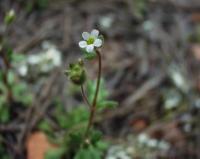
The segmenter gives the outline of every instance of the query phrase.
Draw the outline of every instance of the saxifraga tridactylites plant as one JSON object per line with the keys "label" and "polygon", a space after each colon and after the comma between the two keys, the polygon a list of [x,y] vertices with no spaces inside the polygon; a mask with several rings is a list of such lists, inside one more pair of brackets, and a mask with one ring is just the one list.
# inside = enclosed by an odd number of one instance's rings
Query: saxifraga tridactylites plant
{"label": "saxifraga tridactylites plant", "polygon": [[8,73],[10,68],[11,62],[12,50],[7,48],[7,40],[6,42],[7,34],[7,30],[8,28],[12,23],[15,19],[15,12],[12,8],[9,12],[7,12],[4,18],[4,23],[5,29],[4,33],[0,34],[0,59],[1,57],[4,65],[3,71],[1,72],[3,81],[7,89],[7,100],[11,102],[13,100],[13,96],[8,80]]}
{"label": "saxifraga tridactylites plant", "polygon": [[96,86],[96,89],[93,101],[94,102],[90,103],[87,97],[83,86],[86,80],[86,75],[83,60],[81,59],[79,59],[77,63],[74,63],[69,65],[69,69],[65,71],[66,74],[73,83],[80,86],[81,87],[81,91],[83,98],[90,109],[90,113],[88,125],[85,132],[85,141],[87,141],[87,139],[89,131],[93,124],[94,117],[96,110],[96,104],[98,96],[100,84],[101,76],[101,67],[102,63],[101,58],[101,54],[98,48],[102,47],[103,41],[102,35],[99,35],[99,31],[95,29],[90,32],[92,33],[84,32],[82,33],[83,41],[81,41],[79,42],[79,46],[82,50],[85,55],[85,58],[91,60],[98,56],[98,74]]}
{"label": "saxifraga tridactylites plant", "polygon": [[[91,158],[88,154],[83,151],[78,150],[84,147],[84,146],[91,148],[90,146],[92,143],[93,130],[94,118],[96,116],[97,110],[98,101],[98,97],[100,90],[101,77],[102,67],[102,61],[101,54],[99,49],[103,44],[103,36],[99,35],[99,31],[95,29],[91,31],[91,33],[85,32],[82,33],[83,40],[79,42],[79,46],[84,54],[84,58],[88,60],[92,60],[97,57],[98,59],[98,74],[96,83],[96,87],[94,93],[94,95],[92,101],[88,98],[84,88],[84,84],[86,83],[86,73],[84,65],[83,59],[79,59],[78,62],[72,63],[70,64],[68,69],[64,71],[66,72],[65,73],[68,77],[74,84],[79,86],[81,90],[81,93],[86,104],[88,105],[89,109],[89,117],[88,122],[83,134],[81,143],[79,149],[78,147],[75,153],[75,159],[78,159],[83,158],[84,155],[87,156],[87,159],[97,159],[101,158],[102,155],[96,155],[96,157]],[[107,101],[105,105],[107,104],[110,105],[116,105],[116,103],[111,101]],[[96,154],[94,150],[93,153],[91,149],[91,154]]]}

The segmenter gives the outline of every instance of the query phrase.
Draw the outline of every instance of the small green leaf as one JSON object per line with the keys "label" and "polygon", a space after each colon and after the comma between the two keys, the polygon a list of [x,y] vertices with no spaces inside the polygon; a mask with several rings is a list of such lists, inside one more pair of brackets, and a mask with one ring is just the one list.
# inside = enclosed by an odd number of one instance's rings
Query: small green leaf
{"label": "small green leaf", "polygon": [[6,96],[7,92],[7,89],[4,83],[0,81],[0,92],[1,94],[5,94]]}
{"label": "small green leaf", "polygon": [[96,147],[90,146],[86,149],[80,149],[75,156],[74,159],[101,159],[102,157],[102,152],[95,148]]}
{"label": "small green leaf", "polygon": [[[99,92],[98,97],[98,99],[97,103],[101,102],[102,101],[106,100],[107,97],[108,99],[109,93],[106,88],[105,85],[104,79],[101,79]],[[88,96],[90,102],[92,102],[92,100],[93,100],[96,88],[96,81],[88,81],[87,86],[88,94],[89,98]]]}
{"label": "small green leaf", "polygon": [[75,130],[71,133],[66,135],[68,136],[65,137],[65,141],[64,142],[66,147],[69,147],[70,150],[68,151],[73,151],[79,149],[80,146],[83,141],[84,135],[84,133],[85,131],[81,129],[76,129],[78,130]]}
{"label": "small green leaf", "polygon": [[8,74],[8,83],[11,85],[15,83],[15,75],[13,71],[9,71]]}
{"label": "small green leaf", "polygon": [[12,61],[12,57],[14,53],[12,48],[8,47],[7,50],[6,54],[7,52],[7,57],[10,62]]}
{"label": "small green leaf", "polygon": [[4,72],[0,71],[0,81],[4,80],[3,79],[3,73]]}
{"label": "small green leaf", "polygon": [[65,149],[63,148],[58,148],[56,149],[52,149],[48,151],[45,155],[45,159],[61,159],[65,152]]}
{"label": "small green leaf", "polygon": [[44,120],[40,122],[38,126],[39,129],[46,132],[51,132],[52,130],[51,126],[49,124],[46,120]]}
{"label": "small green leaf", "polygon": [[108,148],[110,144],[109,143],[102,140],[101,140],[96,143],[96,147],[100,150],[104,151]]}
{"label": "small green leaf", "polygon": [[18,63],[24,61],[25,61],[26,57],[25,55],[17,53],[13,53],[12,56],[12,61]]}
{"label": "small green leaf", "polygon": [[80,149],[75,156],[74,159],[90,159],[89,156],[88,152],[86,150],[82,149]]}
{"label": "small green leaf", "polygon": [[101,110],[107,108],[116,108],[118,105],[118,103],[114,101],[102,101],[98,103],[98,108]]}
{"label": "small green leaf", "polygon": [[0,106],[0,122],[5,123],[7,123],[8,122],[10,118],[9,107],[5,104],[1,105]]}
{"label": "small green leaf", "polygon": [[28,91],[28,85],[27,87],[26,83],[17,83],[19,84],[12,85],[12,89],[14,96],[16,100],[21,102],[26,105],[30,105],[30,102],[31,104],[33,98],[32,93],[31,95]]}
{"label": "small green leaf", "polygon": [[92,144],[96,144],[99,140],[100,142],[100,140],[102,137],[102,133],[101,132],[96,130],[92,130],[90,134],[91,142]]}
{"label": "small green leaf", "polygon": [[85,107],[80,106],[80,107],[74,109],[70,112],[67,114],[66,115],[65,120],[63,117],[62,120],[61,119],[57,119],[59,120],[66,122],[62,124],[64,128],[71,128],[78,124],[85,123],[87,122],[89,117],[89,113]]}
{"label": "small green leaf", "polygon": [[6,95],[1,95],[0,98],[0,108],[4,106],[3,105],[7,104],[6,103]]}

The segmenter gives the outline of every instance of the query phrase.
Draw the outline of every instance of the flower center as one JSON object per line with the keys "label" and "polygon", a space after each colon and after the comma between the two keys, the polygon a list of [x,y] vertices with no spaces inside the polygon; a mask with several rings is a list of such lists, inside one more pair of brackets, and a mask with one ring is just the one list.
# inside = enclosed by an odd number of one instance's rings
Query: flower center
{"label": "flower center", "polygon": [[95,39],[92,37],[90,37],[87,41],[88,46],[89,45],[94,43]]}

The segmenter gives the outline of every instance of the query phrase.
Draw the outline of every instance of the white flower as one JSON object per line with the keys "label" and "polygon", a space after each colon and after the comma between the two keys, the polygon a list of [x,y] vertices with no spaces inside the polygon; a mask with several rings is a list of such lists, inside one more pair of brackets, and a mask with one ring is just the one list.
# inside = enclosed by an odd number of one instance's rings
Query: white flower
{"label": "white flower", "polygon": [[82,34],[82,36],[84,40],[79,42],[79,47],[85,49],[86,49],[86,51],[90,53],[93,52],[95,47],[101,47],[103,42],[102,41],[99,37],[99,31],[95,29],[90,32],[92,33],[84,32]]}
{"label": "white flower", "polygon": [[144,144],[146,144],[148,142],[149,138],[149,136],[147,134],[143,133],[141,133],[138,137],[138,139],[139,143]]}
{"label": "white flower", "polygon": [[15,16],[15,12],[14,9],[11,9],[8,13],[8,14],[10,17],[14,17]]}
{"label": "white flower", "polygon": [[23,65],[19,66],[17,70],[20,75],[24,77],[26,76],[28,72],[28,68],[26,64],[21,64]]}

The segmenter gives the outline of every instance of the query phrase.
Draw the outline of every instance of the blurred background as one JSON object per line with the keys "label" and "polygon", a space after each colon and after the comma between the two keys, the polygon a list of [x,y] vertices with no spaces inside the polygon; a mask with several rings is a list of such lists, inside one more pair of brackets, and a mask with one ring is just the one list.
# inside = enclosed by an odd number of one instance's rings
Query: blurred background
{"label": "blurred background", "polygon": [[[69,112],[83,104],[79,88],[73,86],[63,73],[69,63],[82,56],[78,43],[82,39],[81,35],[83,31],[90,31],[96,27],[105,37],[105,43],[101,51],[103,60],[103,76],[107,97],[118,102],[119,106],[114,109],[107,109],[101,113],[95,123],[96,128],[103,132],[103,136],[110,144],[105,154],[105,159],[200,159],[200,126],[199,122],[200,102],[200,0],[195,0],[0,0],[0,50],[2,50],[2,44],[6,44],[6,49],[13,58],[7,63],[1,51],[0,60],[1,75],[0,90],[0,158],[5,159],[13,158],[20,159],[43,159],[42,154],[48,149],[54,146],[47,139],[47,133],[58,137],[63,135],[65,124],[71,120],[64,112]],[[96,79],[98,60],[86,63],[88,78],[92,80]],[[4,21],[6,14],[13,9],[15,13],[15,20],[11,25],[5,26]],[[77,116],[82,115],[77,112]],[[41,148],[37,149],[39,144]]]}

